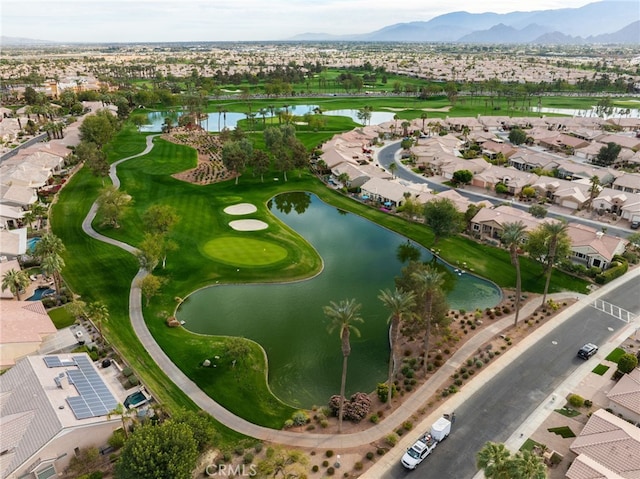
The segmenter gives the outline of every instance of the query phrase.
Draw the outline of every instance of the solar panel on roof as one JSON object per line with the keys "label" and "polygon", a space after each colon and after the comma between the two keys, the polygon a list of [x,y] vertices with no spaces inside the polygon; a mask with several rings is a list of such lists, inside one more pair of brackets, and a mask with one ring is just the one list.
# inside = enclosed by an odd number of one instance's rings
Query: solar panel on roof
{"label": "solar panel on roof", "polygon": [[55,356],[44,356],[43,360],[48,368],[61,367],[63,366],[62,362],[61,362],[59,357]]}
{"label": "solar panel on roof", "polygon": [[78,369],[71,370],[67,371],[69,382],[75,386],[80,396],[67,398],[67,401],[77,419],[84,419],[90,417],[96,417],[106,415],[113,410],[117,406],[117,402],[105,384],[100,376],[95,370],[93,364],[84,356],[76,356],[74,359]]}

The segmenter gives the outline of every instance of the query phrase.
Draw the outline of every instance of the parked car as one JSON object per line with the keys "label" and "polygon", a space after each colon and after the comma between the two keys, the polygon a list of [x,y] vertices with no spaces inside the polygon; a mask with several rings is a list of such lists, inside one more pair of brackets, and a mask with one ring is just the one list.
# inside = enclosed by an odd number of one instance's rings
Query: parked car
{"label": "parked car", "polygon": [[586,360],[590,358],[594,355],[595,355],[598,350],[598,346],[595,346],[597,345],[590,343],[586,343],[588,344],[583,345],[581,349],[578,351],[577,356],[582,359]]}
{"label": "parked car", "polygon": [[640,226],[640,221],[632,221],[630,227],[635,230],[636,228],[637,230]]}

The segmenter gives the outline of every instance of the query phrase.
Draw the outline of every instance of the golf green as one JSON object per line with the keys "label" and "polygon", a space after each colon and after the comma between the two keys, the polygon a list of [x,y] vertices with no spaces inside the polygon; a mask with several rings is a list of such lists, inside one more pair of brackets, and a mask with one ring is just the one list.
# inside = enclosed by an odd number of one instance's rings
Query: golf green
{"label": "golf green", "polygon": [[203,253],[213,259],[228,264],[239,266],[263,266],[279,262],[287,257],[287,250],[280,246],[271,242],[257,239],[248,238],[244,238],[237,236],[224,236],[212,239],[205,243],[203,247]]}

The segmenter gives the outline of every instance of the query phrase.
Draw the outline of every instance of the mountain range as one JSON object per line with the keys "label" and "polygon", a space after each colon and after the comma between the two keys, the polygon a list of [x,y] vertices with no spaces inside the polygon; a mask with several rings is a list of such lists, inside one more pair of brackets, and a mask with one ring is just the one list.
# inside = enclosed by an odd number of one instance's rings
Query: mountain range
{"label": "mountain range", "polygon": [[295,36],[289,40],[297,41],[351,41],[374,42],[442,42],[519,44],[517,43],[551,44],[618,43],[627,44],[640,44],[640,8],[638,0],[606,0],[588,4],[579,8],[570,8],[524,12],[519,11],[501,14],[493,13],[484,13],[452,12],[435,17],[428,21],[420,21],[393,24],[369,33],[350,35],[331,35],[320,33],[307,33]]}

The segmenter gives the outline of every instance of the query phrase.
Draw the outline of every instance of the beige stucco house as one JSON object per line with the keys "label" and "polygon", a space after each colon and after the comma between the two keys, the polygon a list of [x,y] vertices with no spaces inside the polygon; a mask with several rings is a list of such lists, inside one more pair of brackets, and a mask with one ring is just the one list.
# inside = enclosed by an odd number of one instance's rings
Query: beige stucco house
{"label": "beige stucco house", "polygon": [[0,479],[44,479],[58,476],[68,465],[72,457],[82,449],[106,446],[109,438],[121,424],[120,417],[108,415],[118,404],[117,396],[86,353],[72,355],[30,356],[18,361],[15,366],[3,375],[0,386]]}

